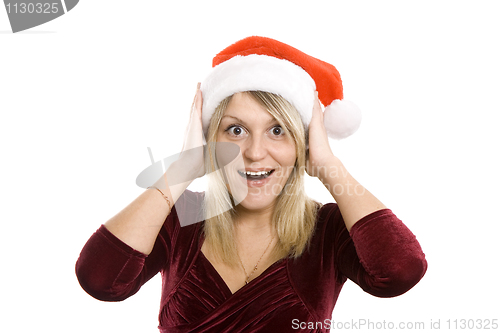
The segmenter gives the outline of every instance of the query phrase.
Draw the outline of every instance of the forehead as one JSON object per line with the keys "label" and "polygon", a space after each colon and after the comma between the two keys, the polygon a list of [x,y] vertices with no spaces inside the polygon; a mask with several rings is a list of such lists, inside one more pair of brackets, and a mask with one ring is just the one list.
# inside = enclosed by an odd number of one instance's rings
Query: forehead
{"label": "forehead", "polygon": [[270,114],[268,110],[259,102],[248,93],[235,93],[232,97],[223,115],[223,119],[226,118],[237,118],[243,120],[247,122],[262,123],[266,123],[275,122],[276,120],[274,116]]}

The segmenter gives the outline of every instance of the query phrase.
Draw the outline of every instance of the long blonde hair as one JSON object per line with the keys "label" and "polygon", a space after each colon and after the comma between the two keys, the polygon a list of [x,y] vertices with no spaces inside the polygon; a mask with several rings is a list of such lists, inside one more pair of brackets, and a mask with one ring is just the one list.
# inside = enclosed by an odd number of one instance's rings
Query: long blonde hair
{"label": "long blonde hair", "polygon": [[[282,191],[278,196],[272,218],[272,223],[277,235],[277,243],[271,253],[273,261],[286,257],[299,257],[307,247],[314,230],[317,209],[319,204],[307,197],[304,188],[304,180],[306,157],[306,131],[297,110],[289,102],[279,95],[258,91],[246,92],[263,106],[278,122],[288,135],[293,139],[296,149],[296,160],[295,165]],[[206,170],[209,175],[209,189],[205,194],[205,209],[208,216],[214,216],[205,220],[204,227],[205,242],[207,243],[212,255],[219,260],[233,267],[239,264],[234,235],[234,226],[233,219],[235,215],[232,198],[226,187],[221,170],[217,170],[212,154],[206,154],[205,165]],[[211,119],[208,131],[207,142],[216,142],[218,129],[223,116],[232,96],[229,96],[221,102],[215,111]]]}

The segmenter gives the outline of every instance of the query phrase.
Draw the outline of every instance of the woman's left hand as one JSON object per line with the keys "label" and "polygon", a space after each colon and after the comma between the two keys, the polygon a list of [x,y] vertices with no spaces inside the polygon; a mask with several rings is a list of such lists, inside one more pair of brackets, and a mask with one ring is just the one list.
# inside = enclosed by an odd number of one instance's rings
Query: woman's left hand
{"label": "woman's left hand", "polygon": [[323,178],[326,174],[327,168],[331,163],[334,156],[329,144],[326,130],[324,124],[324,118],[322,108],[318,98],[318,94],[316,91],[315,96],[316,96],[313,108],[311,121],[309,125],[309,148],[307,153],[306,172],[313,177]]}

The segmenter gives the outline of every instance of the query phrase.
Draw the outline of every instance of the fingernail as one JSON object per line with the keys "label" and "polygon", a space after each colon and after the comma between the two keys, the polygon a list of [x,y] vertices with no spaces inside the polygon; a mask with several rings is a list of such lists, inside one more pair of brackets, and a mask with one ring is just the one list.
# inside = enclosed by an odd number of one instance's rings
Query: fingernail
{"label": "fingernail", "polygon": [[201,82],[198,82],[197,85],[197,90],[199,90],[201,86]]}

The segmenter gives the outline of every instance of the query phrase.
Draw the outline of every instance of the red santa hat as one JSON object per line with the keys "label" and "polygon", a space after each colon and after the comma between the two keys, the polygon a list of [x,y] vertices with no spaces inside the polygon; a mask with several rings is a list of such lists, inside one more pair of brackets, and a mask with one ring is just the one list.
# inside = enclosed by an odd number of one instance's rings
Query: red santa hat
{"label": "red santa hat", "polygon": [[213,58],[213,70],[201,85],[203,96],[203,103],[202,120],[205,133],[207,132],[209,123],[213,113],[222,100],[238,92],[251,91],[263,91],[278,94],[291,103],[298,111],[306,128],[310,124],[316,89],[320,100],[326,107],[324,113],[324,122],[329,138],[340,139],[350,136],[358,129],[361,121],[361,111],[354,103],[343,100],[343,89],[340,74],[334,66],[304,53],[288,45],[269,38],[253,36],[239,41],[226,48]]}

